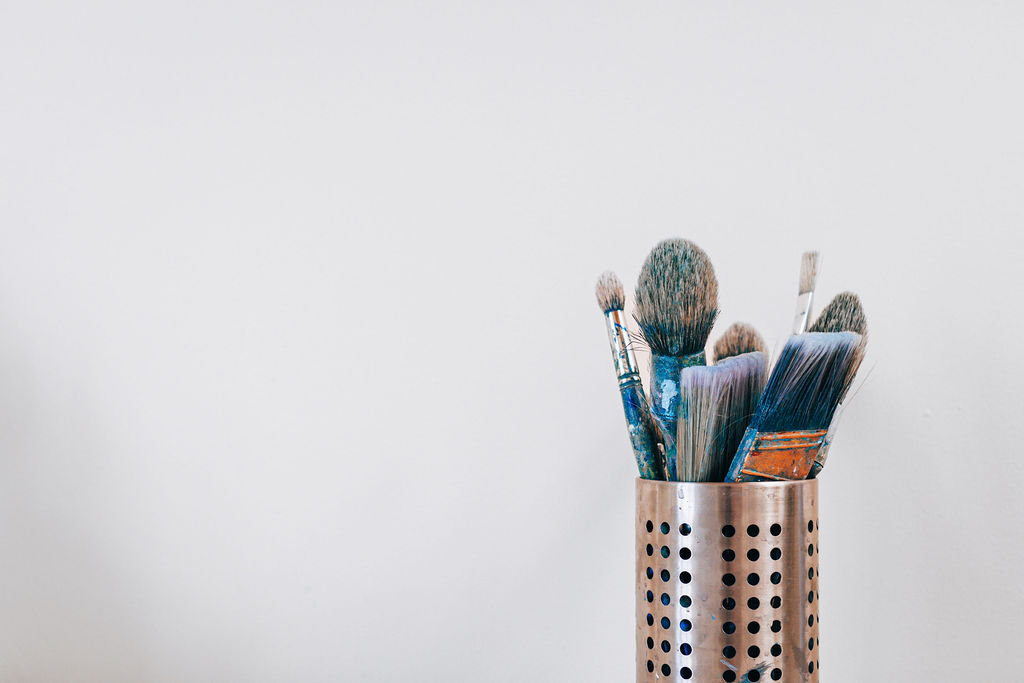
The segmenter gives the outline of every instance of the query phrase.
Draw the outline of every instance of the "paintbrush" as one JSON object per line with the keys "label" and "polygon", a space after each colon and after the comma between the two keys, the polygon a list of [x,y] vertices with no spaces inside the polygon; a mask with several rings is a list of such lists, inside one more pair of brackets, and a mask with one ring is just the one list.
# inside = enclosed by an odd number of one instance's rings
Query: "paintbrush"
{"label": "paintbrush", "polygon": [[737,322],[730,325],[713,346],[714,359],[716,364],[723,359],[755,351],[764,353],[767,358],[767,350],[763,339],[753,326],[742,322]]}
{"label": "paintbrush", "polygon": [[809,317],[811,312],[819,262],[819,251],[808,251],[803,253],[801,260],[798,297],[793,326],[793,334],[800,334],[806,331]]}
{"label": "paintbrush", "polygon": [[677,410],[679,399],[679,377],[683,367],[706,364],[704,347],[718,313],[718,283],[711,263],[705,252],[692,242],[682,239],[671,239],[660,242],[652,249],[641,269],[635,294],[636,306],[635,316],[642,336],[652,352],[650,389],[652,412],[665,434],[665,458],[668,480],[676,480],[676,461],[674,439],[677,433]]}
{"label": "paintbrush", "polygon": [[729,357],[718,362],[713,366],[693,366],[681,370],[677,457],[678,480],[696,482],[720,482],[724,480],[733,457],[755,410],[766,379],[766,355],[758,350]]}
{"label": "paintbrush", "polygon": [[[838,294],[834,297],[811,326],[811,332],[838,332],[847,331],[859,333],[864,338],[862,344],[867,342],[867,327],[866,318],[858,296],[849,291]],[[839,422],[845,406],[841,403],[828,428],[823,444],[815,458],[807,478],[816,478],[824,466]]]}
{"label": "paintbrush", "polygon": [[666,473],[659,432],[651,413],[642,384],[634,354],[629,341],[630,337],[624,312],[625,297],[623,285],[614,273],[609,271],[599,277],[596,287],[596,296],[598,304],[604,314],[630,439],[642,478],[665,480]]}
{"label": "paintbrush", "polygon": [[863,357],[864,347],[862,335],[851,332],[807,333],[790,337],[774,366],[750,424],[745,433],[728,472],[727,481],[793,480],[806,478],[821,447],[837,407],[847,392]]}

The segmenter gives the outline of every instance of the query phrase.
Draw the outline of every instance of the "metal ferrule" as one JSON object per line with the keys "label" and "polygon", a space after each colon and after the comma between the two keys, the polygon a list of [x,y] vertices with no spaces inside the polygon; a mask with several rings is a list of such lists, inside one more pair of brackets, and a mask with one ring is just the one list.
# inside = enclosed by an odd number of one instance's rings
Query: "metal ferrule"
{"label": "metal ferrule", "polygon": [[730,468],[726,480],[732,482],[773,481],[785,481],[806,479],[825,440],[826,430],[811,430],[768,433],[761,433],[752,428],[747,428]]}
{"label": "metal ferrule", "polygon": [[696,354],[678,357],[653,354],[651,361],[651,375],[650,388],[652,403],[652,411],[666,435],[666,470],[669,481],[677,479],[676,451],[675,446],[680,396],[679,382],[681,370],[686,367],[698,365],[706,365],[706,354],[702,351]]}
{"label": "metal ferrule", "polygon": [[616,373],[621,386],[641,383],[637,364],[632,347],[625,315],[622,310],[613,310],[605,313],[610,346],[612,351],[615,364]]}
{"label": "metal ferrule", "polygon": [[636,481],[635,553],[636,645],[636,682],[708,683],[726,681],[794,682],[817,683],[819,666],[819,576],[818,485],[816,480],[736,484]]}
{"label": "metal ferrule", "polygon": [[844,405],[840,404],[837,409],[830,424],[821,447],[816,455],[809,474],[807,478],[812,479],[817,477],[825,465],[831,445],[835,435],[840,418],[844,410]]}
{"label": "metal ferrule", "polygon": [[811,311],[813,296],[813,291],[809,291],[798,295],[796,311],[793,326],[793,334],[802,334],[807,330],[808,322]]}

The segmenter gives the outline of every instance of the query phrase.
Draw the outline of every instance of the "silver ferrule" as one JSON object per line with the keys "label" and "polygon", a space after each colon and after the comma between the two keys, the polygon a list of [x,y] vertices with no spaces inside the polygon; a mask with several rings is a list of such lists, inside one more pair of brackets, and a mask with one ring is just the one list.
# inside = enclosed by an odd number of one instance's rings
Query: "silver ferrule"
{"label": "silver ferrule", "polygon": [[793,334],[801,334],[806,331],[811,310],[813,295],[813,290],[799,294],[797,301],[796,313],[794,318],[793,329]]}
{"label": "silver ferrule", "polygon": [[621,385],[633,382],[640,382],[638,368],[632,348],[625,315],[622,310],[613,310],[605,313],[609,337],[610,346],[613,354],[617,376]]}

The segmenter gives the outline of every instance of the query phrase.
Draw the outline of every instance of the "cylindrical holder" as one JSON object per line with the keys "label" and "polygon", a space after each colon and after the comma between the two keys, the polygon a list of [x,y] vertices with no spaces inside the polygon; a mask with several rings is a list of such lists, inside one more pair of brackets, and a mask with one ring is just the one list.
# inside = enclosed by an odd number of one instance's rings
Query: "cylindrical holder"
{"label": "cylindrical holder", "polygon": [[777,681],[809,683],[818,681],[818,558],[817,481],[725,483],[688,483],[637,479],[636,497],[637,683],[689,680],[698,683]]}

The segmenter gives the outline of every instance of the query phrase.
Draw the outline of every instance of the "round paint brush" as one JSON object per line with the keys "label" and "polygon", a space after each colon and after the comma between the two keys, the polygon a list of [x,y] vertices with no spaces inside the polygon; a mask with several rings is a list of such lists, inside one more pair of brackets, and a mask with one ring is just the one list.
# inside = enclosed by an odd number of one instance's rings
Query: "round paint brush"
{"label": "round paint brush", "polygon": [[799,287],[796,311],[793,327],[793,334],[800,334],[806,331],[809,317],[811,312],[817,277],[820,256],[818,251],[808,251],[803,253],[801,260]]}
{"label": "round paint brush", "polygon": [[665,479],[666,475],[660,435],[654,420],[644,391],[633,351],[630,345],[630,336],[624,311],[625,297],[623,285],[614,273],[609,271],[599,277],[596,287],[596,296],[598,304],[604,314],[629,435],[641,477],[647,479]]}
{"label": "round paint brush", "polygon": [[867,335],[867,327],[866,318],[859,298],[855,293],[847,291],[836,295],[823,310],[810,328],[810,332],[837,332],[850,331],[863,335]]}
{"label": "round paint brush", "polygon": [[[867,335],[867,322],[859,297],[854,293],[847,291],[836,295],[825,308],[812,325],[811,332],[853,332],[862,335],[862,345],[866,343]],[[840,404],[828,428],[823,444],[815,458],[808,478],[816,478],[824,466],[841,417],[846,404]]]}
{"label": "round paint brush", "polygon": [[713,348],[714,360],[716,364],[727,358],[751,352],[762,352],[767,359],[767,349],[763,339],[753,326],[742,322],[736,322],[729,327],[715,343]]}
{"label": "round paint brush", "polygon": [[[650,389],[652,401],[651,410],[665,434],[675,436],[677,432],[677,412],[680,396],[679,381],[682,368],[697,365],[706,365],[705,348],[710,331],[718,315],[718,284],[713,267],[706,253],[692,242],[684,239],[671,239],[660,242],[652,249],[641,269],[636,290],[636,319],[642,336],[652,352]],[[675,439],[665,438],[665,458],[668,480],[676,480]]]}

